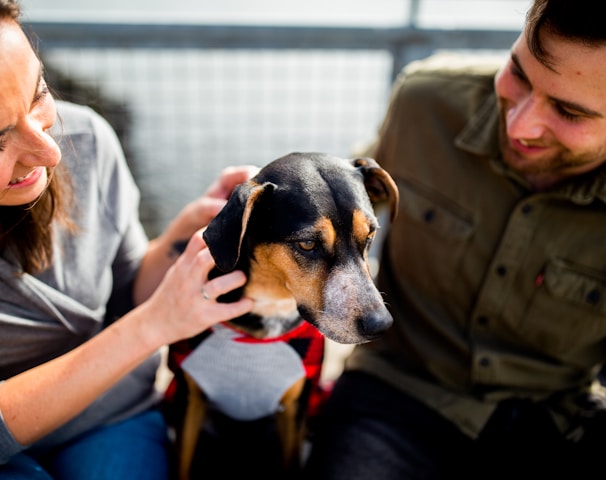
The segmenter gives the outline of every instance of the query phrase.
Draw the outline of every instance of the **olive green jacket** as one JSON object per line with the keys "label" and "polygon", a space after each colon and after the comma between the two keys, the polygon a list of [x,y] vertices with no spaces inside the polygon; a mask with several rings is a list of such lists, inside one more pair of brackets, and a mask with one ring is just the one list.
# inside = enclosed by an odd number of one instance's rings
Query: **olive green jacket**
{"label": "olive green jacket", "polygon": [[532,192],[524,180],[509,172],[500,159],[498,145],[498,113],[493,84],[496,66],[452,56],[416,62],[404,71],[395,85],[391,104],[371,154],[392,174],[400,189],[400,211],[384,245],[378,281],[396,321],[394,325],[382,339],[356,348],[346,366],[350,369],[361,369],[376,375],[432,406],[473,437],[479,433],[500,399],[515,397],[545,401],[563,432],[576,436],[583,403],[590,391],[598,396],[602,391],[593,380],[606,355],[606,170],[602,168],[542,193]]}

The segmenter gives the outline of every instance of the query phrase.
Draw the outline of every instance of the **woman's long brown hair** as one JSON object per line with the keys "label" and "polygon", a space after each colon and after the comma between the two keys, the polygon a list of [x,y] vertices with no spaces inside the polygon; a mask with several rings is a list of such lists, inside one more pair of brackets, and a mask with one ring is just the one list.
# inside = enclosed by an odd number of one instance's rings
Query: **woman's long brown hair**
{"label": "woman's long brown hair", "polygon": [[[16,260],[21,270],[27,273],[37,273],[49,267],[53,260],[54,247],[53,240],[53,225],[62,226],[73,232],[77,229],[69,214],[72,195],[71,176],[63,163],[59,163],[55,169],[47,169],[48,185],[44,192],[34,201],[28,204],[19,206],[0,206],[0,255],[7,258],[6,254],[10,252]],[[21,12],[18,3],[13,0],[0,0],[0,22],[9,20],[19,22]]]}

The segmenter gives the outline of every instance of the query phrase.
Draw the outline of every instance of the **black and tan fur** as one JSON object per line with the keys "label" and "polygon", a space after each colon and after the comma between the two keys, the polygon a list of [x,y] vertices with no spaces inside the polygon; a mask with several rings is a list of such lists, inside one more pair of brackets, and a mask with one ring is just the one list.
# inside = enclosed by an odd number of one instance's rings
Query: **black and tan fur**
{"label": "black and tan fur", "polygon": [[[369,248],[379,227],[374,208],[379,204],[387,205],[392,221],[397,212],[398,192],[393,179],[371,158],[343,159],[320,153],[293,153],[270,163],[249,181],[238,186],[223,209],[205,230],[204,237],[216,263],[218,273],[239,269],[246,273],[248,282],[241,290],[226,296],[226,300],[243,295],[254,299],[253,313],[230,322],[254,337],[261,338],[281,335],[306,320],[327,337],[339,343],[352,344],[366,342],[375,338],[391,325],[392,318],[385,306],[382,296],[375,286],[368,265]],[[285,394],[276,425],[282,447],[285,471],[298,467],[304,430],[300,417],[299,397],[304,388],[304,378]],[[177,438],[180,455],[179,463],[180,479],[189,478],[189,471],[201,425],[206,415],[204,394],[189,378],[184,379],[188,399]]]}

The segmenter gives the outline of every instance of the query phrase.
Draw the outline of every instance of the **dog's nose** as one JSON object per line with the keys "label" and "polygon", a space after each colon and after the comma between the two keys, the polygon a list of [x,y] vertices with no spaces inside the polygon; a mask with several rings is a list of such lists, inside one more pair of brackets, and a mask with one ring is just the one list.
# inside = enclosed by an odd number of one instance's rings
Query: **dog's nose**
{"label": "dog's nose", "polygon": [[375,312],[364,315],[363,317],[359,319],[359,328],[363,336],[370,339],[378,336],[390,327],[393,323],[393,319],[390,313],[386,311],[384,312]]}

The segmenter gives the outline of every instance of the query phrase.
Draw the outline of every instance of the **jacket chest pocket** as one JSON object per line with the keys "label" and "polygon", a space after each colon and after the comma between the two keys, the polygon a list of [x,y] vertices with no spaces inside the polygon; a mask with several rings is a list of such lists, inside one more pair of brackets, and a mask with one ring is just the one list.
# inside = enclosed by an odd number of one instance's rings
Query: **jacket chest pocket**
{"label": "jacket chest pocket", "polygon": [[440,195],[426,188],[399,180],[398,185],[400,192],[400,213],[398,219],[391,228],[391,240],[389,245],[391,260],[397,265],[398,271],[408,278],[414,277],[414,282],[422,289],[433,291],[448,291],[457,277],[458,269],[468,241],[474,230],[471,214]]}
{"label": "jacket chest pocket", "polygon": [[522,335],[527,335],[540,350],[553,355],[590,362],[601,360],[601,343],[606,334],[606,272],[599,271],[558,258],[548,260],[543,273],[540,286],[535,292],[524,320],[519,325],[519,330]]}

